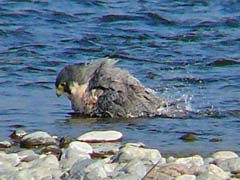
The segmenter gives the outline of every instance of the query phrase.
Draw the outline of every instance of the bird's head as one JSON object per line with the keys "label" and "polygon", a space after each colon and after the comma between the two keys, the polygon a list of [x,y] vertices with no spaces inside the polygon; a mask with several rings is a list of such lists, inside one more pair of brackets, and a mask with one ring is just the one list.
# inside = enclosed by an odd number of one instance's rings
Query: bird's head
{"label": "bird's head", "polygon": [[[98,82],[98,78],[92,78],[95,77],[97,73],[98,74],[97,72],[101,71],[105,72],[112,68],[113,66],[117,61],[109,59],[104,59],[99,61],[87,63],[80,63],[66,66],[61,70],[56,79],[55,85],[56,87],[56,92],[57,96],[62,96],[60,95],[64,94],[69,98],[72,100],[77,98],[81,98],[85,92],[90,93],[91,93],[93,89],[94,86],[98,86],[99,83],[104,85],[104,82]],[[88,87],[90,86],[91,88]]]}
{"label": "bird's head", "polygon": [[67,95],[69,97],[71,96],[76,86],[81,86],[86,85],[90,77],[89,77],[90,75],[88,71],[87,70],[87,65],[83,64],[85,63],[79,63],[81,64],[77,64],[69,65],[63,68],[58,75],[55,82],[56,89],[56,93],[58,97],[62,95],[63,94]]}

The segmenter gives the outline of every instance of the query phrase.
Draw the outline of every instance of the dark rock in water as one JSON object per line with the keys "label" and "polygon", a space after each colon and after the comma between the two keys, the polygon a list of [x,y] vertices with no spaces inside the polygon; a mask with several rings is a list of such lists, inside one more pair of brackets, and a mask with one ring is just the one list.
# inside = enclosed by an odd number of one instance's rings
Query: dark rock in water
{"label": "dark rock in water", "polygon": [[42,131],[38,131],[31,133],[23,137],[20,142],[20,147],[26,148],[39,147],[43,146],[54,145],[56,144],[56,140],[51,136],[47,133]]}
{"label": "dark rock in water", "polygon": [[153,79],[157,76],[159,76],[153,72],[147,72],[147,73],[146,77],[150,79]]}
{"label": "dark rock in water", "polygon": [[220,142],[224,140],[220,138],[219,138],[213,138],[208,141],[213,142]]}
{"label": "dark rock in water", "polygon": [[192,142],[197,140],[197,136],[193,133],[188,133],[179,138],[182,139],[184,141],[188,142]]}
{"label": "dark rock in water", "polygon": [[27,132],[23,130],[16,130],[9,136],[16,141],[18,141],[24,136],[28,133]]}

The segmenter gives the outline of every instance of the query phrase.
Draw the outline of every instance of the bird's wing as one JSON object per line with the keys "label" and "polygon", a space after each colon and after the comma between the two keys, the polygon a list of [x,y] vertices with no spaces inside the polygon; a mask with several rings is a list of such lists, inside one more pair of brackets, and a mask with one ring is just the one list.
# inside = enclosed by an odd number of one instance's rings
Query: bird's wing
{"label": "bird's wing", "polygon": [[108,64],[102,64],[95,72],[93,76],[89,82],[90,89],[101,89],[103,92],[101,96],[99,97],[97,105],[98,107],[98,111],[102,112],[98,114],[104,113],[103,112],[107,113],[111,117],[125,116],[134,117],[141,116],[139,113],[143,113],[142,116],[156,113],[156,110],[160,103],[160,99],[156,96],[148,89],[144,88],[140,81],[135,78],[127,72]]}

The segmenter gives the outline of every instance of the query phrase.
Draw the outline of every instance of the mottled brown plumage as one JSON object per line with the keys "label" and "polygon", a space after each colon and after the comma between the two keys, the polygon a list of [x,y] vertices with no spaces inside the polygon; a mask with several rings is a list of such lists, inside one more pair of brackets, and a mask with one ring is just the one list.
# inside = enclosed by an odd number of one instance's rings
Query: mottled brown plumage
{"label": "mottled brown plumage", "polygon": [[67,66],[59,73],[55,83],[58,95],[65,93],[71,101],[73,110],[78,113],[89,116],[96,117],[150,117],[163,115],[163,110],[167,105],[166,101],[155,95],[153,91],[145,87],[134,77],[126,71],[116,67],[115,66],[116,61],[105,59],[87,64],[75,64]]}

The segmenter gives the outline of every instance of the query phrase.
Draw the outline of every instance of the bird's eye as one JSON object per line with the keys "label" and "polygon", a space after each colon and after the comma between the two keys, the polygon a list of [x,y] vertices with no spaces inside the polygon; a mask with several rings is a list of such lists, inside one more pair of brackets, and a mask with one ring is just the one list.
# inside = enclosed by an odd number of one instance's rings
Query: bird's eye
{"label": "bird's eye", "polygon": [[64,87],[65,85],[66,87],[66,82],[62,82],[61,84],[60,82],[60,86]]}

